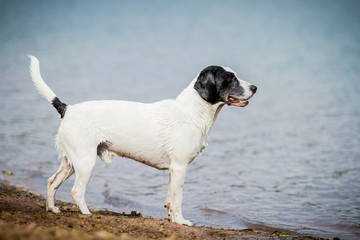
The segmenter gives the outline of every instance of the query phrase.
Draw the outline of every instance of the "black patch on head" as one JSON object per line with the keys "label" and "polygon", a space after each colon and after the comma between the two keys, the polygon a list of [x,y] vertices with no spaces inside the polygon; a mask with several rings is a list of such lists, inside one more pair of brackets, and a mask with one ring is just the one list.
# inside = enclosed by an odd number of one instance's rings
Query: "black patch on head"
{"label": "black patch on head", "polygon": [[226,71],[223,67],[217,66],[210,66],[201,71],[197,80],[194,85],[194,88],[204,100],[212,104],[215,104],[219,102],[226,102],[226,98],[230,95],[241,96],[244,92],[244,88],[240,84],[234,73]]}
{"label": "black patch on head", "polygon": [[56,97],[52,100],[52,104],[58,112],[60,114],[61,118],[63,118],[65,114],[67,105],[65,103],[61,102],[59,98],[57,97]]}

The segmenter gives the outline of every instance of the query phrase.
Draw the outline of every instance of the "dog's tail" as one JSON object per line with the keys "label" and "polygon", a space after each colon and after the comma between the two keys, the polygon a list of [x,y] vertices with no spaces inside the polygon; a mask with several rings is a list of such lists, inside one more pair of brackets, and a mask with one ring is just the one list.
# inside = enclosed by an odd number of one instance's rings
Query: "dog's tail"
{"label": "dog's tail", "polygon": [[53,105],[60,115],[62,119],[65,115],[67,105],[64,103],[60,101],[60,100],[44,81],[41,76],[40,71],[39,62],[37,58],[33,56],[29,55],[30,59],[30,71],[31,77],[37,89],[41,95],[45,98]]}

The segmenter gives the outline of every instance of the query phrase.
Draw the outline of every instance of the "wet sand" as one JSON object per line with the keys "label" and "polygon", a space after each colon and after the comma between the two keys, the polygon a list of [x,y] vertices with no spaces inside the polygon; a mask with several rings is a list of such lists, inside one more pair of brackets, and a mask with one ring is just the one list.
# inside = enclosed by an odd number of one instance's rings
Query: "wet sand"
{"label": "wet sand", "polygon": [[62,212],[59,214],[55,214],[45,211],[45,199],[42,195],[38,195],[12,186],[5,182],[0,181],[0,240],[21,239],[113,239],[320,239],[306,236],[297,236],[277,230],[263,231],[251,229],[241,230],[224,229],[205,227],[189,227],[171,223],[166,220],[162,220],[147,218],[143,218],[140,213],[134,211],[128,214],[97,210],[91,209],[92,215],[81,215],[76,205],[62,201],[55,202]]}

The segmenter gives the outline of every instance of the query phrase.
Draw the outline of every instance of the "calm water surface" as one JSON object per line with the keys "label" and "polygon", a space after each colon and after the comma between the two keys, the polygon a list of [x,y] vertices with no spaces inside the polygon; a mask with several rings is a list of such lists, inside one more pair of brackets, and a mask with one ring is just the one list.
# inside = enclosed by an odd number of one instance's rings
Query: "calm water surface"
{"label": "calm water surface", "polygon": [[[241,78],[258,86],[259,90],[246,108],[224,107],[210,135],[208,147],[188,168],[184,193],[183,215],[198,225],[240,229],[245,227],[278,228],[315,236],[355,239],[360,237],[360,84],[360,32],[359,1],[204,1],[173,3],[162,1],[149,2],[111,1],[99,5],[96,1],[34,1],[1,1],[0,8],[0,169],[14,172],[14,176],[0,174],[0,178],[45,195],[47,178],[55,172],[60,163],[53,143],[59,121],[56,111],[37,93],[30,80],[26,53],[39,57],[43,77],[62,100],[69,104],[98,99],[122,99],[145,102],[151,102],[167,98],[175,98],[204,67],[212,64],[225,65],[234,69]],[[99,160],[87,191],[87,203],[92,208],[106,208],[117,211],[140,211],[145,216],[164,218],[167,212],[163,207],[167,190],[168,172],[154,169],[128,159],[117,159],[109,166]],[[70,192],[74,180],[72,176],[58,191],[57,198],[71,201]]]}

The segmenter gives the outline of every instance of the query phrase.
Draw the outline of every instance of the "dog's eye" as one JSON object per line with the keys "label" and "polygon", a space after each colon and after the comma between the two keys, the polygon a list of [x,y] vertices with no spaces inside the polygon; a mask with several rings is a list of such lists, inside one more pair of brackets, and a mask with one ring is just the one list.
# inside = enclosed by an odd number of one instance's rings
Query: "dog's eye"
{"label": "dog's eye", "polygon": [[228,79],[229,82],[236,81],[236,77],[232,77]]}
{"label": "dog's eye", "polygon": [[230,73],[226,76],[228,76],[228,81],[236,81],[237,80],[235,75],[231,73]]}

